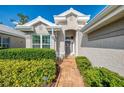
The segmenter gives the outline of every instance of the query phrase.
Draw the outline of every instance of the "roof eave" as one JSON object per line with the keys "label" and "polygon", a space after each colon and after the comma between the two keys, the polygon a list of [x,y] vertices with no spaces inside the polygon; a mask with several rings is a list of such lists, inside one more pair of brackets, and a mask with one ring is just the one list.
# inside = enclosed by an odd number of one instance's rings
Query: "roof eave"
{"label": "roof eave", "polygon": [[31,26],[40,21],[47,25],[52,26],[57,26],[55,24],[45,19],[40,16],[38,16],[38,17],[27,23],[21,26]]}
{"label": "roof eave", "polygon": [[23,38],[25,38],[25,35],[21,35],[17,34],[4,31],[0,30],[0,33],[9,35],[18,37]]}
{"label": "roof eave", "polygon": [[[82,28],[82,30],[81,30],[83,33],[91,32],[93,29],[97,28],[99,25],[102,24],[103,22],[105,22],[105,18],[107,19],[107,21],[112,17],[112,14],[111,13],[112,13],[112,11],[113,11],[119,8],[119,7],[121,7],[121,6],[108,6],[103,9],[102,11],[99,13],[85,27]],[[111,17],[108,17],[108,19],[106,18],[106,15]],[[108,22],[104,23],[104,24],[107,24]],[[116,11],[115,13],[117,13]],[[100,23],[98,24],[98,23]],[[119,11],[119,10],[118,11]],[[121,11],[121,10],[120,10]],[[114,13],[113,13],[114,14]],[[111,14],[111,15],[110,15]]]}
{"label": "roof eave", "polygon": [[63,17],[67,15],[72,12],[73,13],[77,15],[78,16],[88,16],[72,8],[71,8],[62,13],[58,15],[54,15],[54,17],[60,16],[58,17]]}

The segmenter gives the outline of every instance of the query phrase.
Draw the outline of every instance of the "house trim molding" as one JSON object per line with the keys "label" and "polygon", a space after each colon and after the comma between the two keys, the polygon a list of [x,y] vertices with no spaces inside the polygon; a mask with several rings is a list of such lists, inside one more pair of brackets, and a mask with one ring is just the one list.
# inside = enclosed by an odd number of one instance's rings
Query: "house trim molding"
{"label": "house trim molding", "polygon": [[[99,28],[104,26],[122,17],[122,13],[124,12],[124,6],[120,6],[122,5],[118,6],[108,6],[106,7],[99,13],[90,21],[89,22],[89,23],[80,30],[84,33],[88,33],[93,31],[94,30],[100,29]],[[120,16],[115,16],[118,14],[120,14]]]}

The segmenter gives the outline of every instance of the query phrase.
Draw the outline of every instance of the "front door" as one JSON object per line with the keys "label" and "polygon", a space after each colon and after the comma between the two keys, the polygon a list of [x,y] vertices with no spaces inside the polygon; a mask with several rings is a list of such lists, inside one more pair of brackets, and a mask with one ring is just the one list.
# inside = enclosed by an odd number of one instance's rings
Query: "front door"
{"label": "front door", "polygon": [[66,56],[70,55],[73,51],[73,42],[70,40],[66,41],[65,42],[65,52]]}

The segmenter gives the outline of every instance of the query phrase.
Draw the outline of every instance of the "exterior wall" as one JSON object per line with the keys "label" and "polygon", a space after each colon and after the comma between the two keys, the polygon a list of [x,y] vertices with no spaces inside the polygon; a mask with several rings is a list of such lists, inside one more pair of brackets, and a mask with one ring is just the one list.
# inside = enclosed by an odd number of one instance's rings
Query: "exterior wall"
{"label": "exterior wall", "polygon": [[65,31],[65,36],[69,37],[73,36],[75,39],[75,32],[77,31],[73,30],[67,30],[69,31]]}
{"label": "exterior wall", "polygon": [[[40,22],[41,23],[38,23],[34,25],[33,26],[35,30],[34,32],[27,32],[29,33],[25,32],[26,34],[26,48],[32,48],[32,36],[33,34],[44,35],[49,35],[48,31],[46,27],[47,25],[44,24]],[[54,42],[54,37],[53,39],[51,35],[50,39],[51,38],[50,44],[51,42],[50,47],[50,48],[55,49],[54,44],[55,40]]]}
{"label": "exterior wall", "polygon": [[60,34],[59,35],[60,32],[55,33],[57,34],[55,42],[56,46],[56,56],[59,57],[60,55],[60,44],[59,40]]}
{"label": "exterior wall", "polygon": [[86,43],[87,44],[83,46],[88,47],[101,48],[106,48],[119,49],[124,49],[124,36],[117,36],[115,37],[114,37],[103,39],[91,41],[89,41]]}
{"label": "exterior wall", "polygon": [[92,31],[94,32],[88,34],[88,42],[83,46],[89,47],[104,48],[109,48],[120,49],[124,49],[124,18],[121,19],[110,24],[95,31]]}
{"label": "exterior wall", "polygon": [[78,25],[77,21],[77,17],[74,15],[68,15],[67,18],[67,23],[66,27],[67,25],[66,29],[77,29]]}
{"label": "exterior wall", "polygon": [[[76,35],[75,42],[75,56],[78,56],[79,46],[79,31],[77,29],[76,33],[75,37]],[[82,33],[81,34],[82,36]]]}
{"label": "exterior wall", "polygon": [[104,67],[105,67],[115,72],[119,73],[119,74],[124,76],[124,50],[109,49],[101,48],[93,48],[83,47],[85,48],[81,48],[83,49],[79,51],[81,51],[80,54],[81,52],[80,56],[81,55],[88,57],[88,59],[92,62],[93,66]]}
{"label": "exterior wall", "polygon": [[[81,44],[80,43],[81,48],[79,48],[80,52],[79,50],[79,55],[82,55],[88,57],[90,61],[91,61],[94,66],[100,66],[105,67],[124,76],[124,49],[123,51],[124,47],[124,33],[123,35],[124,29],[124,17],[123,19],[117,20],[117,21],[110,24],[104,27],[100,28],[100,29],[88,34],[84,34],[82,35]],[[119,33],[121,34],[118,34]],[[100,36],[102,37],[99,37]]]}
{"label": "exterior wall", "polygon": [[25,42],[25,38],[18,37],[10,35],[5,34],[1,34],[0,32],[0,37],[3,37],[8,38],[9,36],[10,40],[10,48],[25,48],[26,47]]}
{"label": "exterior wall", "polygon": [[32,35],[28,34],[30,35],[26,35],[26,48],[32,48]]}
{"label": "exterior wall", "polygon": [[64,57],[65,53],[65,31],[63,30],[58,33],[57,44],[57,51],[58,49],[57,53],[58,51],[58,56],[62,58]]}
{"label": "exterior wall", "polygon": [[79,29],[81,28],[79,26],[77,20],[78,17],[77,16],[73,14],[70,14],[66,16],[66,22],[61,22],[62,28],[62,29],[59,34],[58,37],[58,44],[60,44],[56,47],[59,47],[59,53],[58,53],[60,57],[66,56],[65,55],[65,39],[66,35],[69,36],[74,36],[74,46],[75,50],[74,53],[75,51],[74,55],[78,55],[78,51],[81,46],[79,46],[80,42],[80,38],[82,37],[82,34]]}
{"label": "exterior wall", "polygon": [[39,23],[35,25],[34,24],[35,33],[39,34],[48,35],[49,35],[47,28],[46,30],[46,25],[40,22],[41,23]]}
{"label": "exterior wall", "polygon": [[77,42],[78,40],[78,45],[77,49],[78,47],[77,55],[83,54],[82,53],[82,48],[85,46],[81,46],[83,45],[81,44],[85,42],[81,40],[84,40],[86,38],[82,38],[83,36],[82,32],[78,31],[77,34],[78,38]]}

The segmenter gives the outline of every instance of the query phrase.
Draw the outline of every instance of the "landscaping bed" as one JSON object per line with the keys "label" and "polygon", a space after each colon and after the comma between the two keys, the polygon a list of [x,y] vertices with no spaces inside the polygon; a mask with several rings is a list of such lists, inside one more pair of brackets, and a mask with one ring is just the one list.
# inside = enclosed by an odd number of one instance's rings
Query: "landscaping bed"
{"label": "landscaping bed", "polygon": [[57,69],[56,58],[55,51],[51,49],[24,49],[20,48],[22,49],[8,49],[0,50],[0,87],[34,87],[47,86],[51,86],[53,82],[54,81],[55,81],[57,74]]}
{"label": "landscaping bed", "polygon": [[80,72],[84,79],[85,86],[98,87],[123,87],[124,85],[124,77],[121,76],[117,73],[111,71],[103,67],[93,67],[90,62],[86,57],[78,56],[80,57],[76,57],[76,59],[77,65],[80,71]]}
{"label": "landscaping bed", "polygon": [[[56,75],[56,65],[54,61],[49,59],[45,59],[43,60],[38,61],[36,60],[27,61],[21,60],[0,60],[0,87],[5,87],[9,86],[14,87],[18,87],[22,86],[24,87],[37,86],[41,86],[45,84],[51,84],[53,79],[55,79]],[[46,77],[46,81],[45,79]]]}
{"label": "landscaping bed", "polygon": [[17,59],[30,60],[34,60],[49,59],[56,60],[56,55],[54,50],[52,49],[46,49],[32,48],[27,48],[29,49],[25,48],[10,48],[8,49],[0,50],[0,59]]}

